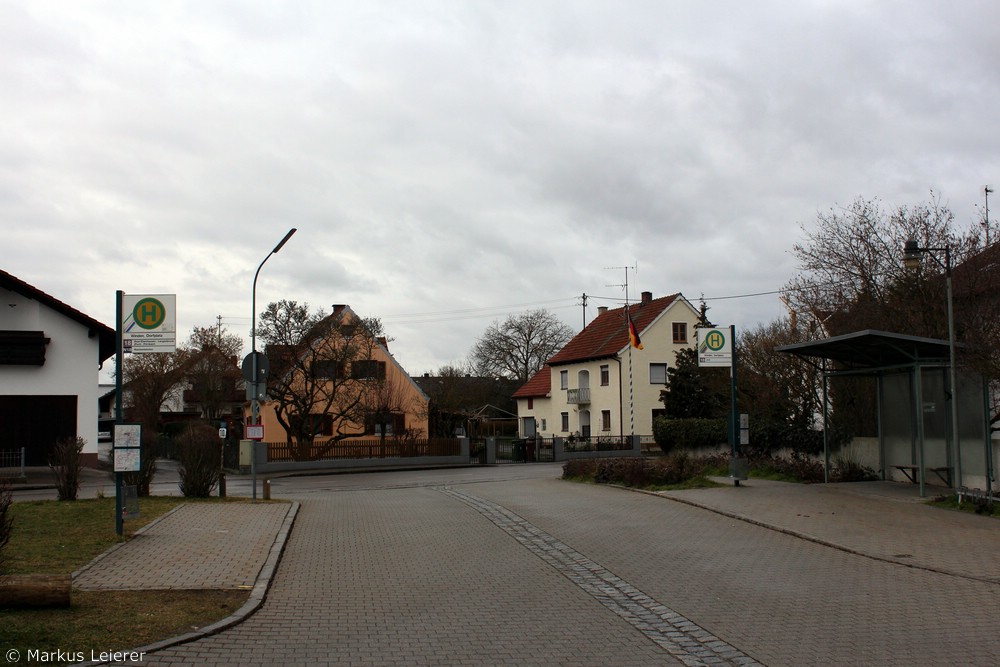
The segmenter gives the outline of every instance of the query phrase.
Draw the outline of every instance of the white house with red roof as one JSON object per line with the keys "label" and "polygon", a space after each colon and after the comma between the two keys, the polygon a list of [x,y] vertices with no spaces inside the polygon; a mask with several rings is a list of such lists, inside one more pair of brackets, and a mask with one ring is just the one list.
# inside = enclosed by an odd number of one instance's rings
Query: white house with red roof
{"label": "white house with red roof", "polygon": [[0,270],[0,451],[25,449],[27,466],[46,466],[49,453],[57,440],[79,437],[85,439],[84,458],[89,463],[96,463],[98,448],[98,375],[101,364],[115,353],[116,331],[4,271]]}
{"label": "white house with red roof", "polygon": [[[521,437],[588,437],[642,435],[651,435],[653,418],[663,411],[660,393],[665,387],[668,368],[674,366],[677,351],[695,345],[695,328],[699,323],[699,312],[680,293],[654,299],[651,292],[643,292],[639,303],[616,309],[599,308],[597,317],[548,361],[545,366],[514,394],[518,409],[519,433]],[[629,317],[638,333],[641,349],[631,346],[627,328]]]}

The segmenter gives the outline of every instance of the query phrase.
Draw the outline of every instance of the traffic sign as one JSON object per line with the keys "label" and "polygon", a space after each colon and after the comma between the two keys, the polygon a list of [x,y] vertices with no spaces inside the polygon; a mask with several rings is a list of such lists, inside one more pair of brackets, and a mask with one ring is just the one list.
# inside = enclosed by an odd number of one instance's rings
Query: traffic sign
{"label": "traffic sign", "polygon": [[254,357],[256,354],[257,362],[257,381],[260,382],[266,379],[269,368],[268,358],[261,352],[258,351],[247,354],[242,363],[241,368],[243,378],[248,382],[254,382],[254,378],[253,374],[254,370]]}
{"label": "traffic sign", "polygon": [[732,367],[732,342],[729,328],[711,328],[703,327],[697,329],[697,342],[698,362],[700,367]]}
{"label": "traffic sign", "polygon": [[126,353],[171,353],[176,351],[176,295],[170,294],[158,295],[122,295],[122,317],[121,327],[123,348]]}

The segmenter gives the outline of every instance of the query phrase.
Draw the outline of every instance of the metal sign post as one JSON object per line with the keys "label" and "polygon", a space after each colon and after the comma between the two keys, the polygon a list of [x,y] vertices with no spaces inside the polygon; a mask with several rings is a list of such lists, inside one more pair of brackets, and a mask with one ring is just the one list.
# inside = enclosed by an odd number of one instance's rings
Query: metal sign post
{"label": "metal sign post", "polygon": [[[116,534],[123,535],[123,520],[126,509],[123,504],[122,481],[123,471],[139,470],[141,438],[135,435],[134,446],[122,447],[118,440],[120,432],[131,439],[131,429],[123,429],[123,370],[124,354],[163,353],[172,353],[176,351],[176,295],[170,294],[152,295],[127,295],[119,289],[116,293],[116,376],[115,439],[112,445],[112,456],[114,468],[116,504],[115,516]],[[133,451],[119,451],[126,448]]]}
{"label": "metal sign post", "polygon": [[[116,391],[115,420],[116,426],[123,424],[123,398],[122,393],[123,355],[123,304],[124,292],[120,290],[116,292]],[[122,478],[122,473],[116,469],[114,473],[116,502],[115,513],[115,527],[117,535],[121,536],[123,532]],[[114,460],[116,443],[112,441],[112,461]]]}
{"label": "metal sign post", "polygon": [[731,371],[731,410],[729,422],[729,443],[732,454],[732,475],[735,485],[739,486],[740,476],[736,474],[739,467],[738,456],[742,429],[737,404],[737,358],[735,325],[731,325],[727,328],[719,327],[703,327],[697,329],[697,350],[699,367],[729,367]]}

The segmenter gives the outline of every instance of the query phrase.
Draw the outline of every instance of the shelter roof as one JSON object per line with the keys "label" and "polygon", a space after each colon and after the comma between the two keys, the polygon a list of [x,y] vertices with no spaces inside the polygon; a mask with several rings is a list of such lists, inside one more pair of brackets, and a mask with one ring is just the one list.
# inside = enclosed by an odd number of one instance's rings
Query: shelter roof
{"label": "shelter roof", "polygon": [[775,350],[802,357],[824,358],[838,363],[848,370],[877,370],[917,364],[947,362],[949,358],[949,341],[919,337],[874,330],[864,330],[848,334],[809,342],[778,346]]}

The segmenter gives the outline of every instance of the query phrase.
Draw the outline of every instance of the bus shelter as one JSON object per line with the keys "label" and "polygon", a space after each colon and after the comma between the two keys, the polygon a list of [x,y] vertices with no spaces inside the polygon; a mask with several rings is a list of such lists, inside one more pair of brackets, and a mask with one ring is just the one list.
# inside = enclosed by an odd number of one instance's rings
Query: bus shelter
{"label": "bus shelter", "polygon": [[[993,468],[986,386],[981,376],[969,373],[957,373],[958,391],[953,394],[949,385],[949,341],[871,330],[866,330],[835,337],[777,347],[776,351],[798,356],[822,370],[824,399],[827,395],[830,378],[848,375],[874,376],[877,381],[877,423],[881,479],[904,478],[918,485],[921,498],[926,495],[926,485],[929,480],[957,490],[963,487],[983,489],[992,497]],[[830,455],[827,433],[828,400],[823,400],[824,447],[826,475],[829,479]],[[958,438],[953,443],[950,400],[958,400]]]}

